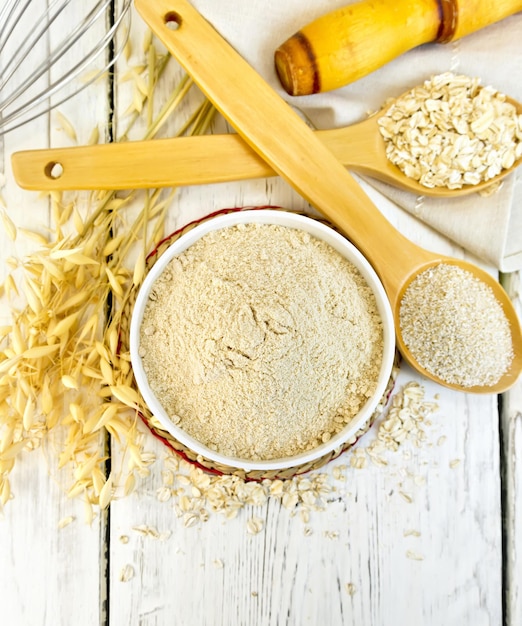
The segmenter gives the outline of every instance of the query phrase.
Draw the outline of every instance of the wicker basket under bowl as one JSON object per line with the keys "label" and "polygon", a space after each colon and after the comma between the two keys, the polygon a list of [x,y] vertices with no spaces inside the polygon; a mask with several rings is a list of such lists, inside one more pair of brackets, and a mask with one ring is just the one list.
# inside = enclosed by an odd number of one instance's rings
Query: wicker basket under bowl
{"label": "wicker basket under bowl", "polygon": [[[393,384],[396,371],[395,335],[392,312],[385,292],[376,274],[368,262],[357,249],[340,234],[324,222],[299,213],[274,208],[252,210],[226,210],[185,228],[166,239],[149,258],[147,275],[136,297],[131,315],[129,340],[132,366],[137,387],[150,411],[144,418],[155,435],[188,460],[208,470],[220,473],[231,473],[253,479],[287,477],[322,466],[351,446],[370,426],[373,421],[382,411]],[[328,441],[311,450],[290,457],[266,460],[253,460],[226,456],[202,444],[173,422],[149,385],[139,352],[140,330],[146,305],[155,282],[172,258],[182,253],[201,237],[214,230],[251,222],[266,224],[274,224],[302,230],[327,243],[355,265],[373,291],[383,324],[384,347],[380,371],[375,391],[354,418],[338,433]]]}

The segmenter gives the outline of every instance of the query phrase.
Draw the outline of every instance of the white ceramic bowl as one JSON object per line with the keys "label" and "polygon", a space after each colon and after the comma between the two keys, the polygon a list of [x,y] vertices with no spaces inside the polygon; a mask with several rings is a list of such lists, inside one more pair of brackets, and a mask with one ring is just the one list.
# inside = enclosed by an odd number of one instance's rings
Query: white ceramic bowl
{"label": "white ceramic bowl", "polygon": [[[367,423],[385,392],[392,370],[395,352],[395,337],[393,317],[390,305],[382,284],[370,264],[360,252],[340,234],[317,220],[286,211],[260,209],[234,212],[215,217],[200,224],[177,239],[160,257],[151,268],[138,294],[132,315],[130,330],[130,343],[131,361],[137,385],[148,407],[166,431],[191,450],[214,462],[248,471],[285,469],[312,462],[343,445]],[[172,258],[184,251],[200,238],[211,231],[240,224],[251,223],[275,224],[302,230],[327,243],[356,266],[374,293],[383,324],[384,336],[384,347],[381,368],[375,392],[348,425],[327,442],[309,451],[290,457],[261,461],[229,457],[208,448],[172,422],[149,385],[139,352],[140,328],[151,288]]]}

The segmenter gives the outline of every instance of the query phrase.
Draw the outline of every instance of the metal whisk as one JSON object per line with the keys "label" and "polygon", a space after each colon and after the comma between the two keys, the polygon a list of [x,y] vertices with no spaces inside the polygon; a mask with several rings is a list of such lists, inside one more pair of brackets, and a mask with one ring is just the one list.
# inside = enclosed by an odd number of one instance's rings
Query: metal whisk
{"label": "metal whisk", "polygon": [[124,19],[130,19],[129,7],[132,0],[122,0],[119,12],[113,16],[114,0],[3,0],[4,6],[0,8],[0,136],[32,120],[64,102],[92,83],[113,66],[126,43],[125,31],[116,41],[116,31]]}

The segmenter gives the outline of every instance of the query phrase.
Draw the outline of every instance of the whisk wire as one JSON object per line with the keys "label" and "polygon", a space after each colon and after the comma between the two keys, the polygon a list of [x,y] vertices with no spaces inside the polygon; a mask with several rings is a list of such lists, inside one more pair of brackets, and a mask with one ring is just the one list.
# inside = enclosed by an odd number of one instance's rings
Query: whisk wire
{"label": "whisk wire", "polygon": [[[111,0],[102,0],[93,9],[67,36],[50,54],[31,74],[9,97],[0,103],[0,110],[8,106],[24,93],[30,84],[34,84],[45,73],[77,43],[90,28],[97,19],[105,16],[105,9],[110,6]],[[20,46],[18,54],[13,57],[6,67],[15,61],[16,65],[0,84],[0,92],[20,64],[25,61],[31,51],[47,29],[49,25],[44,25],[42,29],[35,32],[33,36],[26,41],[26,45]],[[65,0],[55,14],[50,15],[48,24],[50,25],[70,2],[72,0]],[[112,28],[100,43],[100,48],[104,47],[112,35]],[[85,57],[88,62],[84,64],[79,63],[78,65],[88,65],[94,52],[90,51]],[[53,92],[50,86],[49,95]],[[62,0],[55,0],[55,4]]]}
{"label": "whisk wire", "polygon": [[[98,0],[85,17],[70,30],[60,42],[35,69],[31,68],[30,72],[11,93],[0,102],[0,136],[36,118],[69,99],[97,80],[113,67],[125,46],[129,31],[128,27],[119,40],[117,47],[109,51],[110,44],[115,40],[116,32],[124,20],[130,20],[129,8],[132,0],[125,0],[120,11],[101,39],[96,42],[81,59],[71,61],[72,65],[60,73],[59,77],[54,80],[50,79],[36,91],[36,87],[39,80],[51,75],[60,60],[72,55],[73,48],[81,38],[85,37],[98,20],[105,17],[112,4],[111,0]],[[0,88],[0,92],[5,91],[5,85],[16,76],[15,70],[23,64],[28,65],[28,57],[37,44],[45,38],[50,26],[73,0],[53,0],[40,20],[43,24],[18,49],[4,68]],[[63,88],[86,71],[105,52],[107,56],[102,68],[94,70],[70,92]],[[31,1],[13,0],[9,9],[4,6],[0,16],[9,10],[9,20],[17,4],[19,9],[18,20]],[[10,36],[13,29],[9,29]],[[6,74],[5,67],[9,68]]]}
{"label": "whisk wire", "polygon": [[[10,36],[11,36],[19,20],[24,14],[31,3],[31,0],[27,0],[24,5],[18,0],[8,1],[0,11],[0,24],[4,24],[0,33],[0,53],[1,53]],[[19,8],[18,12],[15,11]]]}
{"label": "whisk wire", "polygon": [[[2,75],[2,79],[0,83],[0,91],[4,88],[22,62],[26,59],[37,43],[44,35],[51,25],[63,11],[72,0],[54,0],[46,12],[35,21],[40,27],[33,30],[16,52],[3,67]],[[15,91],[8,100],[1,103],[0,107],[8,105],[18,95]],[[72,32],[69,47],[73,45],[74,41],[72,38],[74,36]],[[52,55],[46,63],[50,66],[52,63]],[[33,73],[31,77],[35,80],[40,76]],[[57,10],[53,12],[56,5],[59,5]]]}

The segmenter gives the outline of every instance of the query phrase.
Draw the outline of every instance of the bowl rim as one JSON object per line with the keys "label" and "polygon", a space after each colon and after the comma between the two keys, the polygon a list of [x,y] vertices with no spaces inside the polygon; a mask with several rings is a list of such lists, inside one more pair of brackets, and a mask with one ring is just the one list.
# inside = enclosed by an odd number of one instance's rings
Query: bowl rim
{"label": "bowl rim", "polygon": [[[138,292],[131,314],[129,337],[130,357],[136,385],[147,407],[164,429],[185,446],[197,454],[216,463],[245,471],[280,470],[310,463],[341,447],[357,433],[369,420],[384,395],[393,369],[396,350],[394,320],[390,303],[379,277],[367,259],[351,242],[338,232],[318,219],[288,210],[259,209],[239,211],[218,215],[198,224],[169,245],[149,270]],[[183,252],[204,235],[216,230],[247,223],[274,224],[302,230],[326,242],[356,266],[374,293],[383,326],[383,355],[375,391],[348,425],[327,442],[312,449],[293,456],[267,460],[252,460],[224,455],[207,447],[171,421],[168,415],[148,383],[139,352],[140,330],[144,312],[152,286],[173,258]]]}

